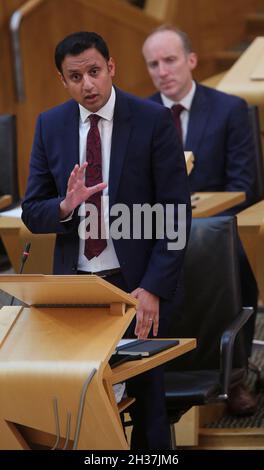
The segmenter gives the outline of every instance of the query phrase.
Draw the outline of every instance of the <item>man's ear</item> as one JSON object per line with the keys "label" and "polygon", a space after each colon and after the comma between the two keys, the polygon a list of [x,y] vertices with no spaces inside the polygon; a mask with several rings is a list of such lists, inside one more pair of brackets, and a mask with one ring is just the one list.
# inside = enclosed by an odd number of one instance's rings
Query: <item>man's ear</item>
{"label": "man's ear", "polygon": [[115,73],[115,63],[112,57],[111,56],[107,64],[108,71],[111,77],[114,77]]}
{"label": "man's ear", "polygon": [[61,72],[58,72],[58,75],[60,80],[65,88],[67,88],[67,84],[63,75]]}
{"label": "man's ear", "polygon": [[191,52],[190,54],[189,52],[188,59],[189,67],[191,71],[195,69],[197,65],[198,61],[198,57],[196,53],[195,52]]}

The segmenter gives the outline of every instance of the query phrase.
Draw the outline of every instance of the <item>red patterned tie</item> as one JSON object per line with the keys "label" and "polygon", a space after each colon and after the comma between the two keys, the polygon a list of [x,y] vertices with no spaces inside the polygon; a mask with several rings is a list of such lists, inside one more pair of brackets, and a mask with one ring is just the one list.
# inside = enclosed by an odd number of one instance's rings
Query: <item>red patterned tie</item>
{"label": "red patterned tie", "polygon": [[[90,123],[90,128],[87,136],[86,159],[88,163],[86,171],[85,183],[87,187],[95,185],[102,182],[102,166],[101,145],[101,141],[98,126],[98,121],[100,120],[100,116],[94,114],[89,115]],[[102,191],[92,195],[87,201],[87,203],[96,205],[98,215],[98,238],[94,239],[89,237],[85,241],[85,245],[84,254],[89,260],[98,255],[106,248],[107,244],[106,239],[102,239],[101,226],[101,212],[102,208],[101,201]],[[89,215],[89,211],[86,215]],[[92,218],[90,214],[90,220]]]}
{"label": "red patterned tie", "polygon": [[181,112],[186,108],[180,104],[176,104],[172,106],[171,109],[173,116],[174,120],[178,135],[179,135],[181,142],[183,142],[182,129],[180,116]]}

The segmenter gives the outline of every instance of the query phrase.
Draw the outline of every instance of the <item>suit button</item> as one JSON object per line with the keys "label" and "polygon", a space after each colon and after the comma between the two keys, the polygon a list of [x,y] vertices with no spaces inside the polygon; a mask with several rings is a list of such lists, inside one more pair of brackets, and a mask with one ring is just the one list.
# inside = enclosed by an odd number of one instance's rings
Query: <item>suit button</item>
{"label": "suit button", "polygon": [[72,272],[77,272],[77,269],[74,267],[72,267]]}

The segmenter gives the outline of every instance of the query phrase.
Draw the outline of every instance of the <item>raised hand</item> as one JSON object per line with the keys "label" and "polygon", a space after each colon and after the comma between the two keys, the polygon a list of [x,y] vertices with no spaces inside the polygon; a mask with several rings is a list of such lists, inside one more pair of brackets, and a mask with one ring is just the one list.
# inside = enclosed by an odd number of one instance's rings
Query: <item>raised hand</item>
{"label": "raised hand", "polygon": [[65,199],[61,202],[60,207],[60,215],[62,219],[66,217],[79,205],[87,200],[93,194],[101,191],[106,188],[107,184],[103,182],[93,186],[89,187],[85,187],[85,173],[88,163],[86,162],[80,166],[76,164],[71,173],[68,182],[67,191]]}

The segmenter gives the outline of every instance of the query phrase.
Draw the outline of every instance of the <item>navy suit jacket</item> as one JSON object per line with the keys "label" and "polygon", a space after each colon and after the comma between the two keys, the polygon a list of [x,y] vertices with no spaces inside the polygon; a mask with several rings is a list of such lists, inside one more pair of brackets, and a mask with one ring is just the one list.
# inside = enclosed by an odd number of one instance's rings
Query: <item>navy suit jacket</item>
{"label": "navy suit jacket", "polygon": [[[124,203],[132,210],[133,204],[176,203],[187,204],[187,239],[190,227],[191,213],[188,180],[183,152],[178,140],[170,111],[149,101],[140,99],[116,89],[116,101],[114,113],[109,178],[109,204]],[[75,164],[79,163],[79,107],[75,101],[71,100],[39,115],[37,123],[30,164],[30,172],[26,194],[22,205],[23,211],[22,218],[27,227],[34,233],[57,233],[54,257],[54,274],[76,274],[78,256],[78,227],[79,219],[77,208],[70,222],[60,223],[59,206],[66,193],[69,175]],[[176,292],[185,250],[167,251],[167,239],[127,239],[114,240],[114,246],[123,274],[130,290],[140,286],[167,300],[173,299]],[[175,217],[175,231],[179,220]]]}
{"label": "navy suit jacket", "polygon": [[[191,191],[245,191],[247,199],[245,204],[237,206],[240,210],[254,201],[254,186],[256,171],[254,155],[254,149],[251,128],[249,121],[247,103],[242,99],[196,83],[196,89],[190,112],[185,149],[193,152],[195,157],[194,167],[189,177]],[[158,103],[162,104],[161,95],[157,93],[149,98]]]}

